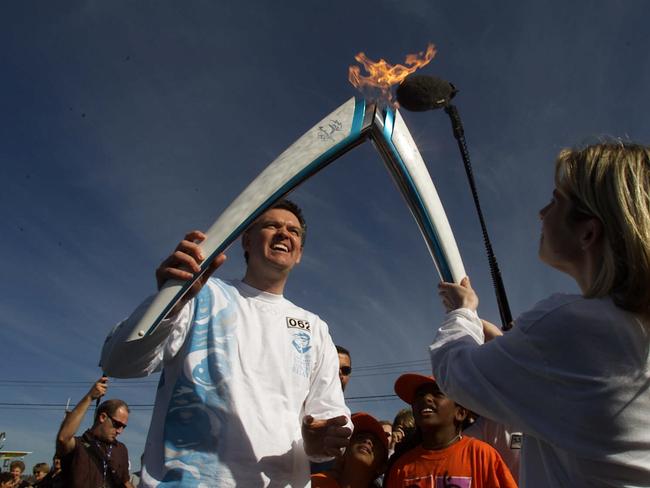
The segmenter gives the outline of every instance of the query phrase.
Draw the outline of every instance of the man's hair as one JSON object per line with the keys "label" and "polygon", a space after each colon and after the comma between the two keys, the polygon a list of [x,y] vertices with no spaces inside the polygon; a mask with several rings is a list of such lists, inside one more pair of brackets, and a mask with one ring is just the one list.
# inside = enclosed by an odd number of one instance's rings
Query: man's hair
{"label": "man's hair", "polygon": [[339,345],[335,345],[336,349],[338,354],[342,354],[348,356],[350,359],[351,362],[351,355],[349,351],[349,350],[344,347]]}
{"label": "man's hair", "polygon": [[43,462],[41,462],[34,465],[33,470],[32,469],[34,475],[38,472],[47,473],[51,470],[48,464]]}
{"label": "man's hair", "polygon": [[[307,230],[307,225],[304,216],[300,207],[292,201],[288,199],[280,199],[268,208],[266,211],[274,209],[281,209],[286,210],[292,213],[297,217],[301,227],[302,232],[301,235],[301,246],[304,247],[306,242]],[[248,261],[248,252],[244,252],[244,257],[247,264]],[[246,229],[243,234],[247,233],[253,224]]]}
{"label": "man's hair", "polygon": [[10,471],[17,467],[23,472],[25,471],[25,465],[23,461],[19,460],[16,460],[10,463]]}
{"label": "man's hair", "polygon": [[97,424],[100,414],[105,413],[108,417],[113,417],[119,408],[125,408],[127,412],[130,412],[128,405],[123,400],[117,399],[111,399],[105,401],[101,403],[95,412],[94,423]]}
{"label": "man's hair", "polygon": [[381,420],[378,422],[382,425],[388,425],[392,427],[392,422],[388,420]]}
{"label": "man's hair", "polygon": [[648,283],[650,276],[650,148],[641,145],[621,142],[611,142],[587,146],[583,149],[563,149],[556,160],[555,179],[557,188],[570,199],[573,207],[570,217],[576,220],[593,217],[597,218],[603,225],[603,259],[593,282],[585,294],[588,299],[610,295],[618,306],[629,311],[646,314],[650,312],[650,287]]}

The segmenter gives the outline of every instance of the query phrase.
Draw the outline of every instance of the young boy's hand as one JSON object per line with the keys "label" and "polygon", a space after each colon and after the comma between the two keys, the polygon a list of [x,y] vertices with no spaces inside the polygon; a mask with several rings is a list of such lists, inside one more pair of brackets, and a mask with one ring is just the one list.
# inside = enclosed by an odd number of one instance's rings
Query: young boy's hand
{"label": "young boy's hand", "polygon": [[460,286],[454,283],[442,282],[438,285],[438,293],[447,312],[461,308],[465,308],[476,311],[480,300],[472,288],[469,278],[466,277],[461,280]]}

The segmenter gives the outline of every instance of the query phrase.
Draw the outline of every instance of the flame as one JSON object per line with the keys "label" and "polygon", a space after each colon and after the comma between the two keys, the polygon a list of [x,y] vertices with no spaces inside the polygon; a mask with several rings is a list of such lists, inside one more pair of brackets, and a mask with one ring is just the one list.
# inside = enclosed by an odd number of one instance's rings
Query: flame
{"label": "flame", "polygon": [[397,102],[393,100],[391,86],[401,83],[408,75],[425,66],[435,57],[437,51],[434,45],[429,43],[425,52],[420,52],[416,54],[408,54],[405,59],[405,65],[400,64],[392,65],[383,59],[376,62],[369,59],[363,52],[359,52],[355,57],[355,61],[359,62],[368,74],[367,76],[361,75],[361,67],[353,65],[349,67],[348,81],[363,93],[379,94],[375,97],[371,96],[368,98],[376,98],[389,104],[396,106]]}

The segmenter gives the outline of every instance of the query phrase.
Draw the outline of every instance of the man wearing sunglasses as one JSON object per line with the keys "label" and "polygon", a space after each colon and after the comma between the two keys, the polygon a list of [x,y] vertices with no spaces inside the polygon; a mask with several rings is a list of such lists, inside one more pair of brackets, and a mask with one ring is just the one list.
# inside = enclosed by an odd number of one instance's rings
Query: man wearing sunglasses
{"label": "man wearing sunglasses", "polygon": [[341,384],[342,389],[344,392],[348,383],[352,372],[351,361],[351,355],[349,351],[344,347],[339,345],[335,345],[338,354],[339,364],[339,377]]}
{"label": "man wearing sunglasses", "polygon": [[117,399],[105,400],[96,410],[93,425],[81,436],[75,436],[88,409],[95,401],[106,394],[108,378],[104,376],[97,381],[71,412],[67,412],[58,432],[56,444],[56,456],[61,459],[63,485],[70,488],[105,487],[122,487],[133,488],[129,480],[128,461],[127,447],[116,439],[128,425],[129,411],[128,405],[124,401]]}

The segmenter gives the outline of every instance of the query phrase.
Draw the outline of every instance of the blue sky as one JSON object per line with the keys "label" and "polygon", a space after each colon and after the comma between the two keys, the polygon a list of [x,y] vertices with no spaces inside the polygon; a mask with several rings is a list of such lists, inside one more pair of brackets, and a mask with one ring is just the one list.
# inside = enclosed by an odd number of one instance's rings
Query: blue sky
{"label": "blue sky", "polygon": [[[105,334],[155,288],[153,270],[189,229],[205,229],[263,168],[309,128],[356,93],[347,81],[347,69],[358,51],[396,63],[434,42],[439,54],[422,72],[451,80],[461,91],[455,100],[462,117],[487,222],[515,316],[551,292],[577,290],[570,280],[538,262],[539,210],[551,197],[553,158],[562,147],[616,137],[650,143],[647,2],[559,1],[444,2],[420,0],[333,1],[327,2],[110,1],[6,2],[0,8],[0,174],[3,184],[0,203],[3,292],[0,299],[1,403],[64,404],[69,396],[74,404],[100,374],[96,364]],[[418,230],[374,148],[364,144],[301,186],[292,196],[304,209],[310,228],[305,257],[289,282],[285,296],[322,316],[329,323],[334,340],[352,350],[354,373],[346,394],[352,408],[390,419],[403,404],[397,399],[370,400],[357,397],[391,394],[394,380],[402,372],[427,369],[427,346],[443,313],[436,294],[437,275]],[[480,312],[485,318],[498,319],[480,233],[460,157],[444,112],[402,113],[427,163],[446,210],[466,267],[481,298]],[[5,448],[35,451],[26,460],[28,467],[51,458],[62,408],[0,406],[0,430],[8,433]],[[155,390],[156,377],[115,383],[109,393],[135,405],[124,440],[136,467],[143,446]],[[237,242],[219,276],[241,277],[243,259]]]}

